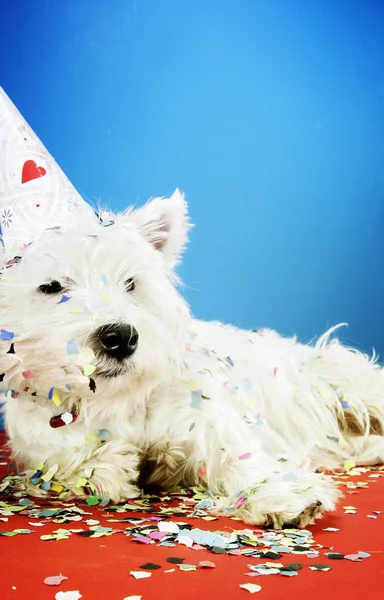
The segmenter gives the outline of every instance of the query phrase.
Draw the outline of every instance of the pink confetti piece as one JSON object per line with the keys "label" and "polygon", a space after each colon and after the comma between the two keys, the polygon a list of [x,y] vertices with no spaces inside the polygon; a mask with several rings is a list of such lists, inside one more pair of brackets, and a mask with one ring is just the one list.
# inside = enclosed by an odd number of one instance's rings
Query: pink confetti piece
{"label": "pink confetti piece", "polygon": [[134,537],[134,540],[145,544],[150,544],[151,542],[151,538],[138,534]]}
{"label": "pink confetti piece", "polygon": [[200,567],[205,568],[214,568],[216,567],[215,563],[214,563],[210,561],[200,561],[199,564]]}
{"label": "pink confetti piece", "polygon": [[252,453],[251,452],[247,452],[238,456],[238,460],[244,460],[248,459],[252,457]]}
{"label": "pink confetti piece", "polygon": [[168,534],[166,532],[156,531],[151,531],[149,535],[150,538],[156,540],[160,540]]}
{"label": "pink confetti piece", "polygon": [[30,379],[34,378],[34,373],[28,370],[22,372],[22,376],[26,379]]}
{"label": "pink confetti piece", "polygon": [[54,586],[60,585],[62,582],[63,581],[68,579],[68,577],[64,576],[60,574],[60,575],[53,576],[49,576],[44,579],[44,583],[47,585]]}
{"label": "pink confetti piece", "polygon": [[237,509],[241,507],[246,501],[246,498],[242,496],[236,500],[235,507]]}

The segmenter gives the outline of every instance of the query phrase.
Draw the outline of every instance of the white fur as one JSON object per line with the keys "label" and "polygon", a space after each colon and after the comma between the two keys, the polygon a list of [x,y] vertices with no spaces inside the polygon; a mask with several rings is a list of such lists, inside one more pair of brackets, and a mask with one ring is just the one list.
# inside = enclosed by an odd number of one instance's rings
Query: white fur
{"label": "white fur", "polygon": [[[250,523],[270,523],[277,527],[290,522],[306,525],[325,510],[333,510],[338,492],[332,479],[314,471],[320,468],[333,469],[350,457],[357,463],[373,464],[384,460],[384,374],[380,366],[355,350],[345,348],[327,332],[315,345],[307,346],[268,330],[251,332],[191,319],[187,306],[176,290],[177,279],[173,269],[186,242],[189,226],[185,200],[178,190],[170,199],[155,199],[142,208],[113,217],[114,224],[106,227],[96,222],[71,223],[47,232],[27,248],[22,248],[22,261],[3,269],[0,287],[0,328],[13,333],[15,354],[8,354],[11,342],[0,340],[0,375],[4,371],[5,420],[12,450],[29,492],[38,496],[47,493],[29,480],[41,462],[45,471],[58,464],[53,480],[64,487],[63,495],[93,493],[118,501],[139,495],[138,469],[145,464],[146,482],[169,488],[178,484],[193,485],[198,479],[214,496],[216,513],[236,514]],[[106,378],[101,375],[117,365],[106,358],[84,358],[82,352],[94,344],[92,334],[100,324],[123,323],[135,326],[140,335],[137,351],[121,367],[118,376]],[[52,279],[62,282],[69,278],[67,294],[71,300],[59,304],[60,296],[46,296],[37,290],[40,285]],[[76,422],[55,430],[50,426],[51,416],[75,408],[80,412]],[[88,362],[98,367],[93,375],[97,392],[90,391],[89,378],[81,371]],[[80,354],[67,354],[67,341],[76,341]],[[127,293],[123,282],[134,277],[136,290]],[[47,398],[53,386],[61,402],[59,406]],[[88,491],[77,487],[79,477],[88,479]],[[24,378],[23,373],[30,370],[34,378]],[[4,265],[14,255],[4,258]]]}

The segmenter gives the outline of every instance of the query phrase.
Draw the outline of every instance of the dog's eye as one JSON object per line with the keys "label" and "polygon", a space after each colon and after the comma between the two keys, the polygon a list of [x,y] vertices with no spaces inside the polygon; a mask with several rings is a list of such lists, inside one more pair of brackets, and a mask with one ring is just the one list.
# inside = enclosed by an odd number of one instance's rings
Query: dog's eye
{"label": "dog's eye", "polygon": [[56,280],[53,280],[48,283],[44,284],[43,284],[38,287],[38,291],[44,294],[51,295],[58,294],[64,291],[65,288],[64,288],[60,282]]}
{"label": "dog's eye", "polygon": [[126,280],[124,284],[125,285],[125,289],[127,292],[131,292],[134,291],[135,287],[135,282],[133,278],[130,278]]}

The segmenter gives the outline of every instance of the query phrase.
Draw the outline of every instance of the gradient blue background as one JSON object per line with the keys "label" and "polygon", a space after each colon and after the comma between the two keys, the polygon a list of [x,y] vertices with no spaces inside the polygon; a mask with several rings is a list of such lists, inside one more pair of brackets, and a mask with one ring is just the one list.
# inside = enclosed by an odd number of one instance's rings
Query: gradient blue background
{"label": "gradient blue background", "polygon": [[81,193],[88,199],[100,199],[116,209],[145,201],[149,196],[170,194],[177,185],[186,191],[195,227],[181,273],[187,285],[185,293],[197,317],[229,321],[248,328],[271,326],[286,334],[297,333],[304,342],[340,320],[351,323],[343,338],[368,351],[374,346],[384,354],[384,285],[383,281],[384,167],[384,2],[371,0],[112,0],[110,8],[105,0],[14,1],[2,3],[0,30],[0,82]]}

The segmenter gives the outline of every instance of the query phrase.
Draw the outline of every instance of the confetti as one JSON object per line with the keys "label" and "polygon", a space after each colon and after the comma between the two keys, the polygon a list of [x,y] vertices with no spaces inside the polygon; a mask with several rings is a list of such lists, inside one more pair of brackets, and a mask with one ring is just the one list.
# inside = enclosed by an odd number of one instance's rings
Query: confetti
{"label": "confetti", "polygon": [[347,472],[351,471],[356,465],[354,461],[350,459],[349,459],[344,462],[344,470]]}
{"label": "confetti", "polygon": [[247,452],[238,456],[238,460],[244,460],[248,459],[252,457],[252,453],[251,452]]}
{"label": "confetti", "polygon": [[369,553],[360,551],[359,550],[358,555],[362,558],[369,558],[371,555]]}
{"label": "confetti", "polygon": [[154,563],[150,563],[150,562],[140,566],[140,569],[149,570],[156,570],[161,568],[161,565],[160,565]]}
{"label": "confetti", "polygon": [[57,393],[53,393],[52,396],[52,400],[56,406],[58,406],[62,403],[61,402],[59,395]]}
{"label": "confetti", "polygon": [[190,571],[197,570],[197,566],[196,565],[188,564],[178,564],[179,569],[182,571]]}
{"label": "confetti", "polygon": [[134,595],[136,596],[129,596],[124,598],[123,600],[141,600],[142,598],[142,596]]}
{"label": "confetti", "polygon": [[255,584],[245,583],[246,584],[241,584],[238,586],[242,589],[244,589],[253,594],[254,593],[260,592],[262,588],[260,585]]}
{"label": "confetti", "polygon": [[191,408],[198,409],[196,410],[201,410],[202,399],[202,395],[201,390],[192,390],[191,393],[191,402],[190,404]]}
{"label": "confetti", "polygon": [[[21,512],[22,517],[27,518],[30,529],[11,529],[1,533],[3,539],[25,534],[36,535],[38,540],[57,543],[75,536],[97,538],[118,534],[124,535],[134,542],[155,546],[178,549],[182,553],[186,545],[195,551],[201,552],[203,560],[195,560],[196,564],[185,564],[185,558],[170,555],[164,564],[177,566],[180,571],[215,568],[215,563],[205,559],[207,552],[259,559],[257,564],[248,565],[247,577],[273,576],[294,577],[300,575],[303,564],[292,562],[284,565],[278,560],[291,554],[290,559],[299,558],[300,554],[312,559],[345,560],[352,562],[361,562],[371,556],[366,552],[353,550],[348,554],[342,554],[335,549],[317,545],[310,531],[288,528],[281,530],[261,529],[238,522],[238,528],[221,531],[209,531],[193,526],[191,519],[198,517],[201,527],[205,520],[218,519],[208,513],[215,501],[199,486],[189,489],[178,489],[158,495],[145,494],[122,505],[114,505],[106,500],[100,501],[95,488],[88,488],[93,469],[85,469],[74,482],[78,489],[87,489],[89,494],[85,502],[77,506],[65,500],[65,490],[54,480],[59,465],[48,466],[40,463],[31,479],[33,484],[38,485],[50,492],[42,506],[27,498],[20,487],[20,480],[14,476],[6,476],[0,482],[1,501],[0,506],[0,519],[5,522]],[[150,577],[154,570],[161,570],[160,564],[150,562],[137,567],[138,578]],[[48,534],[41,536],[34,531],[50,522],[58,524],[57,529]],[[107,429],[92,432],[93,440],[105,441],[111,437]],[[310,563],[308,570],[330,571],[331,565]],[[352,477],[349,472],[337,476],[344,486]],[[382,473],[376,467],[362,470],[358,475],[370,472],[375,474]],[[52,583],[47,585],[60,585],[56,578],[66,576],[52,576]],[[67,503],[58,505],[55,499],[57,495]],[[106,518],[109,528],[100,524],[101,517]],[[338,528],[328,527],[324,531],[338,533]],[[92,506],[104,507],[108,504],[107,508],[95,512]],[[380,517],[381,511],[372,509],[371,514]],[[53,505],[47,505],[48,497],[53,497]],[[175,569],[164,569],[163,573],[173,573]],[[355,510],[354,506],[343,506],[344,510],[349,509]],[[49,392],[52,399],[54,392],[53,387]],[[115,523],[125,524],[120,529]],[[332,535],[332,543],[338,537]],[[67,524],[71,521],[83,522]],[[260,559],[268,561],[260,564]],[[16,490],[16,496],[11,495]],[[7,495],[11,500],[7,502]]]}
{"label": "confetti", "polygon": [[83,372],[85,376],[89,376],[93,374],[95,372],[96,368],[96,366],[94,365],[88,364],[83,366]]}
{"label": "confetti", "polygon": [[63,591],[57,592],[55,596],[55,600],[78,600],[83,597],[82,596],[78,590],[74,590],[76,591]]}
{"label": "confetti", "polygon": [[22,376],[26,379],[30,379],[34,378],[34,373],[28,370],[22,372]]}
{"label": "confetti", "polygon": [[314,564],[309,567],[311,570],[320,571],[327,571],[331,570],[331,567],[329,565],[321,564]]}
{"label": "confetti", "polygon": [[61,298],[57,304],[62,304],[67,302],[72,299],[71,298],[71,297],[67,295],[62,295]]}
{"label": "confetti", "polygon": [[75,339],[73,338],[67,341],[67,353],[70,355],[74,355],[79,354],[79,350],[78,345]]}
{"label": "confetti", "polygon": [[200,561],[199,564],[200,567],[205,568],[214,568],[216,567],[215,563],[214,563],[210,561]]}
{"label": "confetti", "polygon": [[185,560],[184,558],[174,557],[168,557],[167,560],[167,562],[175,564],[180,564]]}
{"label": "confetti", "polygon": [[179,533],[180,529],[177,523],[164,521],[162,521],[158,523],[158,527],[159,531],[160,531],[168,533]]}
{"label": "confetti", "polygon": [[131,575],[136,579],[142,579],[147,578],[152,576],[152,574],[151,572],[143,571],[130,571],[130,575]]}
{"label": "confetti", "polygon": [[302,564],[300,563],[291,563],[287,565],[287,568],[297,571],[302,569]]}
{"label": "confetti", "polygon": [[[0,332],[0,339],[9,341],[13,339],[14,337],[14,333],[12,332],[7,331],[3,329],[1,329]],[[9,353],[11,353],[10,350]]]}
{"label": "confetti", "polygon": [[60,575],[46,577],[43,582],[47,585],[53,586],[60,585],[62,582],[63,581],[68,579],[68,577],[64,576],[60,574]]}

